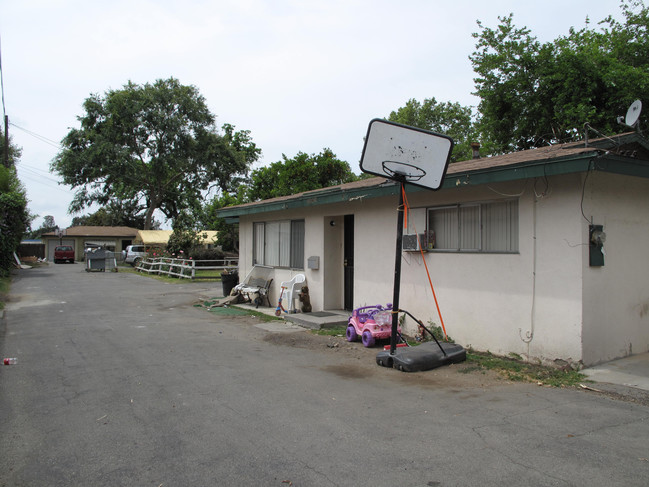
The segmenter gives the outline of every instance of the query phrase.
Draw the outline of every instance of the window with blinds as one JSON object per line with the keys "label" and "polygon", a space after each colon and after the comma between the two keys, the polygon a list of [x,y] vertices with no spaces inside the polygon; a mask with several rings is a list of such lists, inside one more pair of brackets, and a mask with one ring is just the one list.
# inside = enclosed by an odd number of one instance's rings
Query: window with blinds
{"label": "window with blinds", "polygon": [[304,250],[305,228],[304,220],[284,220],[268,222],[253,222],[253,264],[299,269],[304,269]]}
{"label": "window with blinds", "polygon": [[518,240],[518,200],[507,200],[494,202],[462,204],[428,209],[428,235],[434,235],[435,243],[431,250],[466,252],[507,253],[515,253],[519,251]]}

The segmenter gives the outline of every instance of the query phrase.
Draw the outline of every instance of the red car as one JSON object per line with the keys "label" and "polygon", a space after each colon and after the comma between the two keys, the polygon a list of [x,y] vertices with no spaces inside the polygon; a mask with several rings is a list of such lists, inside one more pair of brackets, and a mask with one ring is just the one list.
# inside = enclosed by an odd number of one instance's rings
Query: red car
{"label": "red car", "polygon": [[62,246],[56,246],[54,250],[54,260],[53,258],[55,264],[59,262],[69,262],[74,263],[75,257],[75,252],[73,247],[64,245]]}

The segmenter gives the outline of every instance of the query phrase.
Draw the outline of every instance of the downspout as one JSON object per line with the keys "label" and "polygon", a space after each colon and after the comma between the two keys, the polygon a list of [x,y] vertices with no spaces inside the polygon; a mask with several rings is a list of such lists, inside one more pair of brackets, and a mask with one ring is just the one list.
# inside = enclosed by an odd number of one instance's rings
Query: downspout
{"label": "downspout", "polygon": [[533,235],[533,248],[532,255],[533,259],[532,280],[532,299],[530,315],[530,329],[526,331],[524,337],[521,328],[519,328],[519,335],[522,341],[527,344],[527,357],[530,358],[530,342],[534,339],[535,323],[536,297],[536,284],[537,262],[537,212],[536,208],[538,201],[535,193],[534,195],[532,211]]}

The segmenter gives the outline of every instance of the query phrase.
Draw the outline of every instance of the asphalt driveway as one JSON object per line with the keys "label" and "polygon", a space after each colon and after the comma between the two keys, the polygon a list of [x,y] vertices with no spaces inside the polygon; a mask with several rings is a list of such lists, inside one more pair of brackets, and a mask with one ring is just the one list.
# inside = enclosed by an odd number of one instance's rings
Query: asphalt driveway
{"label": "asphalt driveway", "polygon": [[649,407],[575,389],[553,389],[442,370],[409,374],[375,366],[372,351],[331,345],[323,339],[321,347],[306,330],[270,328],[251,317],[211,313],[194,305],[202,297],[219,295],[220,289],[205,283],[168,284],[129,273],[86,273],[81,263],[18,271],[0,328],[0,355],[18,357],[18,364],[0,367],[0,486],[108,486],[269,485],[317,486],[590,485],[647,485],[649,481]]}

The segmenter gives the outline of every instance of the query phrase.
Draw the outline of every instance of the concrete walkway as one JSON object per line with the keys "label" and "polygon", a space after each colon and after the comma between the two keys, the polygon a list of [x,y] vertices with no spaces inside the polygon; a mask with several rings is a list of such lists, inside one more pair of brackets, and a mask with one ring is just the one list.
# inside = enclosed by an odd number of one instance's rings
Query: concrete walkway
{"label": "concrete walkway", "polygon": [[[345,326],[348,322],[350,312],[345,310],[326,310],[321,312],[302,313],[301,312],[293,314],[282,313],[280,317],[284,320],[304,328],[313,329],[329,328],[337,326]],[[262,306],[256,307],[252,304],[245,303],[233,305],[240,308],[259,312],[271,316],[275,316],[275,308]]]}
{"label": "concrete walkway", "polygon": [[599,383],[607,383],[649,391],[649,353],[644,353],[616,360],[585,369],[582,372],[592,380]]}

